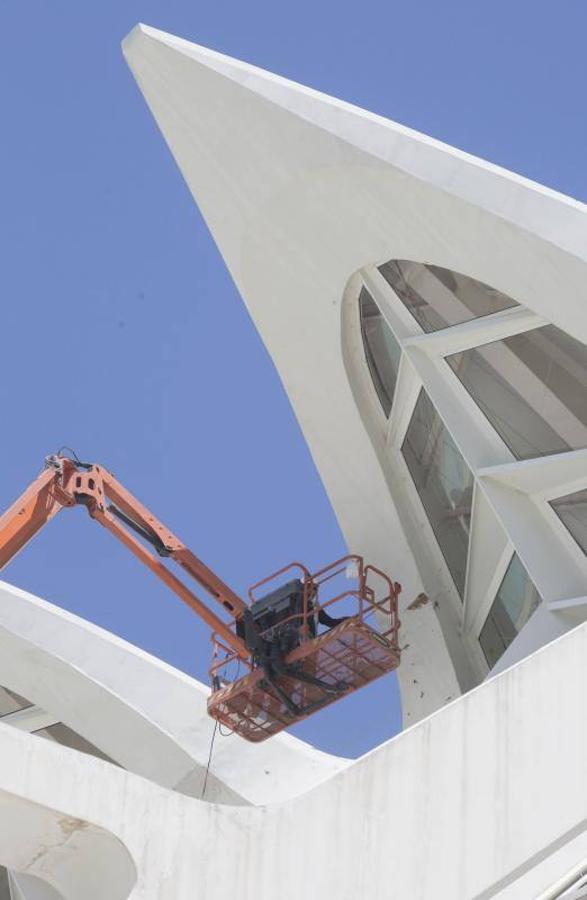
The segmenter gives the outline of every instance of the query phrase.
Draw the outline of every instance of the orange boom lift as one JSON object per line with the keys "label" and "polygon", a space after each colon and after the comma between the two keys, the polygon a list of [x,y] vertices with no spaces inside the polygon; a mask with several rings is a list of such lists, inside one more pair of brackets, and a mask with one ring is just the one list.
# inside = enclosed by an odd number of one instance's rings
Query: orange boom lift
{"label": "orange boom lift", "polygon": [[[250,588],[247,604],[113,477],[106,468],[57,454],[46,457],[44,471],[0,518],[0,570],[63,508],[85,506],[91,518],[115,536],[212,628],[213,659],[210,671],[212,691],[208,701],[208,714],[251,742],[260,742],[394,669],[400,664],[397,600],[401,587],[376,568],[365,564],[361,556],[349,555],[313,574],[300,563],[292,563]],[[215,612],[161,561],[169,558],[222,608],[224,615]],[[379,631],[366,621],[376,615],[379,620]],[[352,578],[352,585],[339,583],[343,577]],[[346,615],[334,618],[333,610],[342,610]]]}

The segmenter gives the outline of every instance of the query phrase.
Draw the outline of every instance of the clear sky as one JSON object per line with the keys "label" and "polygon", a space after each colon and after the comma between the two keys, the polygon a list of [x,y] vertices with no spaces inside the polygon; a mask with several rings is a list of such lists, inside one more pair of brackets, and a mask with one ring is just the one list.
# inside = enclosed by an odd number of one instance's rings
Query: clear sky
{"label": "clear sky", "polygon": [[[253,63],[396,120],[579,198],[587,201],[587,119],[585,112],[587,5],[584,0],[492,0],[491,4],[462,0],[367,0],[346,5],[337,0],[297,0],[295,4],[234,0],[106,0],[92,4],[75,0],[17,0],[2,3],[0,41],[2,132],[1,248],[2,340],[0,391],[3,442],[0,475],[0,508],[5,508],[38,472],[45,454],[69,443],[84,458],[104,463],[238,591],[293,558],[302,558],[314,567],[342,553],[345,544],[277,375],[121,55],[120,40],[138,20]],[[5,579],[79,614],[205,680],[211,651],[205,626],[80,510],[64,513],[4,572]],[[297,734],[326,749],[354,757],[392,735],[399,725],[399,702],[393,676],[303,723]]]}

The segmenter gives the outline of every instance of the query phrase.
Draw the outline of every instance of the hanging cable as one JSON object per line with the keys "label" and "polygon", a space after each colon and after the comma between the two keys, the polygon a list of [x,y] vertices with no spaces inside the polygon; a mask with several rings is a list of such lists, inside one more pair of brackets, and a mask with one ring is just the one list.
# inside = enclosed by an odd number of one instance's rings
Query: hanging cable
{"label": "hanging cable", "polygon": [[205,798],[204,797],[207,785],[213,750],[215,738],[218,727],[218,720],[216,720],[213,731],[210,744],[208,760],[201,794],[201,799]]}

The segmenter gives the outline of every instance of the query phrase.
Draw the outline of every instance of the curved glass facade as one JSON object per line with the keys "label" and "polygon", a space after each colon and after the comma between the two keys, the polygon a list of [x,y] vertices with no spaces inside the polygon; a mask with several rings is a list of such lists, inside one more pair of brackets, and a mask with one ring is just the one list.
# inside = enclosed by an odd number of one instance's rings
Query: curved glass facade
{"label": "curved glass facade", "polygon": [[464,597],[474,479],[451,436],[426,393],[421,391],[401,449],[421,501],[460,596]]}
{"label": "curved glass facade", "polygon": [[447,362],[496,430],[518,459],[527,459],[587,447],[587,347],[556,327],[549,325],[447,357]]}
{"label": "curved glass facade", "polygon": [[420,325],[424,332],[432,332],[507,309],[518,305],[513,299],[477,280],[442,267],[405,260],[392,260],[379,267],[379,271],[405,306]]}
{"label": "curved glass facade", "polygon": [[[584,594],[584,575],[574,542],[587,554],[587,488],[582,485],[574,493],[553,498],[555,481],[548,496],[550,506],[569,532],[550,546],[545,533],[535,543],[523,536],[534,507],[517,505],[512,498],[529,495],[523,465],[511,472],[511,491],[504,491],[504,509],[472,508],[477,470],[507,463],[509,455],[495,440],[496,433],[520,462],[557,453],[548,472],[560,472],[560,484],[566,487],[576,479],[576,456],[565,458],[569,452],[587,449],[587,344],[531,313],[522,318],[499,314],[520,306],[510,297],[480,281],[442,267],[396,258],[377,267],[362,270],[365,277],[359,296],[360,325],[366,364],[383,410],[390,421],[386,437],[390,471],[399,467],[399,478],[394,482],[399,510],[421,506],[434,535],[435,552],[439,548],[456,591],[443,574],[443,582],[470,648],[475,668],[493,667],[534,613],[545,590],[535,556],[552,553],[553,565],[566,567],[578,597]],[[470,533],[475,536],[476,559],[482,558],[485,539],[495,553],[503,540],[503,516],[506,512],[521,525],[517,546],[496,593],[490,565],[468,568]],[[407,518],[411,543],[431,543],[430,530],[423,528],[420,520]],[[441,561],[422,553],[422,564],[432,586]],[[402,401],[393,405],[402,353],[407,357],[402,373]],[[450,328],[476,319],[476,329],[466,329],[457,341]],[[425,332],[414,342],[405,309]],[[495,592],[489,614],[482,616],[489,590]],[[488,420],[472,414],[470,397]],[[459,613],[458,598],[466,600],[467,614]],[[553,537],[562,532],[549,516]],[[495,341],[496,323],[506,336]],[[434,332],[429,349],[426,334]],[[572,477],[566,478],[567,464]]]}
{"label": "curved glass facade", "polygon": [[362,288],[359,298],[359,307],[362,338],[366,359],[373,383],[385,415],[389,416],[391,410],[401,355],[401,349],[385,320],[379,308],[367,290]]}

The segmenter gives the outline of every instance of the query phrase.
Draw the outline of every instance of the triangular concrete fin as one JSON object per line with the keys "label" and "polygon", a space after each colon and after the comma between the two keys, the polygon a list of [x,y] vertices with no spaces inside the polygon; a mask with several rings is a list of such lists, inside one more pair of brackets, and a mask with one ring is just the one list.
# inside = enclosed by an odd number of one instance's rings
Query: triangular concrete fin
{"label": "triangular concrete fin", "polygon": [[[563,247],[568,237],[567,250],[584,249],[584,243],[574,248],[577,221],[583,221],[585,208],[581,203],[399,124],[253,66],[145,25],[137,25],[123,43],[124,53],[133,72],[182,169],[183,165],[175,148],[177,140],[171,133],[161,103],[163,90],[176,106],[176,113],[191,93],[193,102],[202,95],[195,84],[205,82],[213,100],[215,92],[203,71],[216,73],[237,87],[314,126],[357,150],[425,183],[495,214],[517,226],[539,234]],[[227,116],[226,126],[233,129],[236,142],[239,122]],[[192,62],[190,69],[178,62],[181,57]],[[218,113],[221,113],[221,102],[218,96]],[[276,147],[265,147],[274,154]],[[200,73],[199,79],[194,76],[196,68]],[[193,191],[194,186],[184,171]]]}

